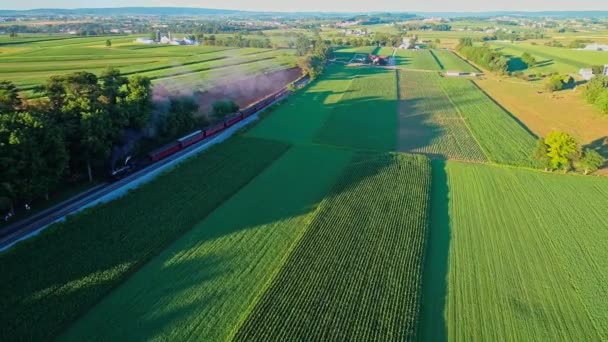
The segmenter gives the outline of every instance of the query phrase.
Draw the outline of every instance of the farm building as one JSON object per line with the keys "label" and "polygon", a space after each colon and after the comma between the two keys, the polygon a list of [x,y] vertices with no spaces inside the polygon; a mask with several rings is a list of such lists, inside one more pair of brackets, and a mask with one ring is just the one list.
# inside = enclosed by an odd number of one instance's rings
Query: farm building
{"label": "farm building", "polygon": [[371,55],[370,54],[369,59],[373,65],[387,65],[388,63],[388,56]]}
{"label": "farm building", "polygon": [[409,49],[413,46],[412,41],[410,38],[403,38],[402,40],[402,44],[398,47],[401,49]]}
{"label": "farm building", "polygon": [[593,78],[593,70],[590,68],[584,68],[580,70],[579,73],[582,78],[587,81]]}
{"label": "farm building", "polygon": [[446,74],[447,76],[452,77],[464,76],[468,74],[467,73],[456,71],[447,71]]}
{"label": "farm building", "polygon": [[148,44],[155,44],[155,41],[151,39],[147,38],[137,38],[135,42],[137,43]]}
{"label": "farm building", "polygon": [[597,51],[608,51],[608,45],[604,44],[588,44],[584,49],[584,50]]}
{"label": "farm building", "polygon": [[603,75],[608,76],[608,64],[604,66],[604,68]]}

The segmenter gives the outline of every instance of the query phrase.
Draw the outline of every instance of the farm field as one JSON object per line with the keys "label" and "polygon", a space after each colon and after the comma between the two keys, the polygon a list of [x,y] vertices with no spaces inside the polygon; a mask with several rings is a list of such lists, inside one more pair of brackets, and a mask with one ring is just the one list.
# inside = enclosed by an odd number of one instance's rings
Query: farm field
{"label": "farm field", "polygon": [[0,292],[12,295],[0,297],[0,317],[5,323],[0,333],[0,340],[40,340],[61,332],[66,326],[93,306],[100,299],[180,236],[191,229],[286,151],[288,144],[249,138],[238,138],[214,148],[201,155],[186,162],[172,171],[122,198],[96,207],[69,219],[53,228],[43,231],[38,237],[23,242],[6,252],[0,253],[0,271],[4,274]]}
{"label": "farm field", "polygon": [[381,340],[406,340],[414,338],[418,320],[420,278],[426,235],[430,179],[430,162],[422,156],[409,156],[396,154],[380,155],[364,154],[354,159],[332,191],[321,204],[308,230],[278,275],[237,334],[235,340],[343,340],[358,341]]}
{"label": "farm field", "polygon": [[486,157],[468,129],[464,120],[441,85],[442,79],[438,74],[412,71],[399,71],[399,85],[400,97],[398,149],[403,152],[425,153],[431,156],[446,159],[455,159],[477,161],[486,161]]}
{"label": "farm field", "polygon": [[581,68],[588,68],[594,65],[603,65],[608,63],[608,54],[604,52],[592,51],[584,51],[565,48],[551,47],[540,45],[532,45],[524,43],[513,44],[503,43],[492,43],[493,46],[499,49],[506,55],[517,57],[521,56],[525,52],[530,53],[537,61],[537,66],[531,69],[527,69],[527,71],[548,73],[552,72],[569,73],[578,73]]}
{"label": "farm field", "polygon": [[352,157],[351,151],[314,146],[292,148],[251,182],[201,222],[193,222],[192,229],[111,294],[80,320],[63,336],[65,340],[180,340],[189,339],[207,341],[230,340],[233,333],[257,301],[294,247],[306,232],[317,211],[318,205]]}
{"label": "farm field", "polygon": [[[450,52],[406,51],[397,69],[328,65],[324,74],[232,138],[118,200],[88,210],[0,255],[0,273],[7,275],[0,285],[1,292],[15,295],[0,297],[0,319],[6,323],[0,334],[0,340],[42,340],[57,337],[62,341],[161,340],[223,341],[228,340],[543,340],[608,340],[608,304],[604,300],[608,282],[605,209],[608,205],[608,180],[601,177],[554,174],[528,169],[536,165],[530,159],[538,132],[521,117],[518,108],[496,95],[480,86],[467,79],[440,77],[441,66],[460,64]],[[221,49],[198,54],[192,48],[173,58],[192,63],[168,68],[159,59],[149,71],[156,84],[176,93],[207,88],[228,78],[248,80],[251,73],[286,69],[293,57],[270,49],[243,52]],[[343,59],[355,53],[383,53],[374,47],[339,50]],[[159,55],[171,53],[172,47],[153,47]],[[127,67],[132,73],[147,67],[144,63]],[[132,49],[126,40],[112,48]],[[603,134],[588,130],[589,139]],[[88,50],[98,48],[76,40]]]}
{"label": "farm field", "polygon": [[[605,340],[608,336],[608,303],[604,300],[608,282],[608,267],[604,261],[608,256],[604,238],[607,232],[608,220],[604,211],[608,203],[608,180],[603,178],[560,175],[510,168],[449,162],[445,168],[439,163],[433,165],[433,210],[431,214],[431,236],[423,286],[421,340],[501,340],[508,336],[512,340]],[[445,328],[436,324],[445,321]]]}
{"label": "farm field", "polygon": [[442,70],[449,71],[457,71],[461,72],[474,73],[479,71],[473,66],[454,54],[453,52],[446,50],[431,50],[430,52],[434,57],[436,59]]}
{"label": "farm field", "polygon": [[[396,49],[396,53],[395,58],[397,67],[403,69],[412,69],[421,70],[438,71],[442,69],[429,50],[410,50]],[[379,54],[390,56],[394,53],[392,48],[382,48]]]}
{"label": "farm field", "polygon": [[293,143],[304,144],[314,143],[370,150],[391,151],[395,150],[397,125],[397,100],[395,71],[378,68],[357,68],[335,65],[330,67],[327,73],[311,85],[306,92],[293,98],[248,133],[250,136],[281,140]]}
{"label": "farm field", "polygon": [[530,157],[535,145],[535,136],[528,131],[526,127],[518,123],[513,117],[479,89],[472,81],[453,78],[441,78],[441,85],[465,120],[466,124],[488,158],[494,163],[533,167],[536,165]]}
{"label": "farm field", "polygon": [[577,139],[582,145],[591,147],[608,157],[608,116],[600,114],[596,109],[584,102],[580,92],[565,91],[559,93],[557,97],[547,93],[538,94],[539,89],[530,83],[517,80],[501,80],[494,78],[487,78],[483,80],[475,80],[477,84],[501,104],[538,136],[544,136],[548,133],[555,130],[567,132]]}
{"label": "farm field", "polygon": [[[295,66],[295,59],[291,50],[280,50],[249,48],[233,48],[209,46],[172,46],[135,44],[133,36],[120,36],[116,37],[71,38],[31,41],[26,38],[19,44],[15,42],[2,46],[0,57],[0,78],[11,81],[27,90],[46,82],[49,76],[84,70],[99,74],[108,67],[115,67],[125,74],[138,74],[152,78],[156,83],[173,84],[184,81],[183,77],[176,81],[175,76],[187,75],[191,77],[183,87],[189,87],[191,93],[212,78],[211,71],[227,72],[234,74],[248,75],[291,68]],[[110,39],[113,43],[111,48],[104,47],[106,39]]]}
{"label": "farm field", "polygon": [[341,97],[339,103],[333,107],[326,120],[314,139],[316,143],[370,150],[391,151],[395,149],[397,123],[397,102],[396,75],[394,70],[378,69],[355,69],[350,70],[353,74],[352,79],[348,88]]}

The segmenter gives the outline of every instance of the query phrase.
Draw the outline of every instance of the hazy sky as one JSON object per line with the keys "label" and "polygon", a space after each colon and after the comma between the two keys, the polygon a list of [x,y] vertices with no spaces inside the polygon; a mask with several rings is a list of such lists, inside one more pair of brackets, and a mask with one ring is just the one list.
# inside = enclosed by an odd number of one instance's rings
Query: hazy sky
{"label": "hazy sky", "polygon": [[149,6],[176,7],[193,7],[252,10],[287,11],[359,11],[357,12],[390,10],[407,11],[441,11],[452,12],[510,10],[525,11],[552,10],[608,10],[608,0],[602,0],[456,0],[336,0],[306,0],[302,1],[284,0],[155,0],[26,0],[19,1],[13,0],[0,0],[0,9],[64,8],[103,7]]}

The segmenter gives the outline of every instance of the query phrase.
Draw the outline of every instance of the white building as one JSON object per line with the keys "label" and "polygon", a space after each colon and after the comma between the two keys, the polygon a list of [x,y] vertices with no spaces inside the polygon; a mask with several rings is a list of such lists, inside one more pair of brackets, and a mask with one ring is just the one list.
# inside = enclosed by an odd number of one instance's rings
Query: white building
{"label": "white building", "polygon": [[597,51],[608,51],[608,45],[602,44],[588,44],[584,49],[584,50]]}
{"label": "white building", "polygon": [[398,47],[401,49],[410,49],[412,46],[412,40],[409,38],[403,38],[402,40],[402,44]]}
{"label": "white building", "polygon": [[580,69],[579,73],[582,78],[587,81],[591,80],[593,77],[593,70],[590,68],[582,68],[584,69]]}
{"label": "white building", "polygon": [[137,38],[135,42],[137,43],[148,44],[154,44],[155,42],[154,40],[147,38]]}

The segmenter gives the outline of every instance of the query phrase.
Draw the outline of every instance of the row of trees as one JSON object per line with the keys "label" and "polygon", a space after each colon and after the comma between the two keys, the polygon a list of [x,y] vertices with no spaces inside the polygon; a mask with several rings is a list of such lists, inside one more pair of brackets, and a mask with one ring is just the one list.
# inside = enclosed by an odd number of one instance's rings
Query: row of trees
{"label": "row of trees", "polygon": [[331,53],[331,48],[329,42],[323,40],[318,34],[312,42],[309,39],[302,35],[297,40],[296,51],[299,57],[298,64],[303,74],[308,74],[313,79],[317,78],[322,73]]}
{"label": "row of trees", "polygon": [[[600,74],[596,74],[590,81],[587,85],[584,94],[585,100],[589,103],[593,105],[601,111],[606,114],[608,114],[608,76],[604,76]],[[603,67],[599,67],[597,70]]]}
{"label": "row of trees", "polygon": [[66,181],[84,178],[85,173],[92,182],[94,169],[107,169],[112,146],[121,143],[123,133],[126,128],[140,129],[147,124],[151,105],[151,81],[141,76],[124,77],[117,69],[108,69],[99,77],[89,72],[78,72],[63,76],[52,76],[43,87],[36,89],[44,97],[35,101],[23,101],[19,96],[19,89],[10,82],[0,82],[0,163],[1,205],[5,206],[17,200],[29,201],[47,196]]}
{"label": "row of trees", "polygon": [[241,34],[237,33],[236,35],[220,38],[218,38],[214,35],[207,35],[199,36],[198,39],[203,45],[214,46],[218,46],[237,47],[242,48],[246,47],[259,48],[271,48],[272,46],[270,39],[266,38],[246,38]]}
{"label": "row of trees", "polygon": [[573,137],[566,133],[558,131],[554,131],[549,133],[545,138],[540,138],[537,143],[533,156],[541,165],[547,171],[561,170],[565,173],[573,169],[583,172],[586,175],[595,171],[603,166],[606,160],[601,154],[594,150],[589,148],[581,149],[576,141]]}
{"label": "row of trees", "polygon": [[461,38],[456,50],[465,57],[484,67],[493,72],[503,74],[508,72],[508,59],[499,52],[492,49],[488,45],[478,46],[474,46],[472,38]]}

